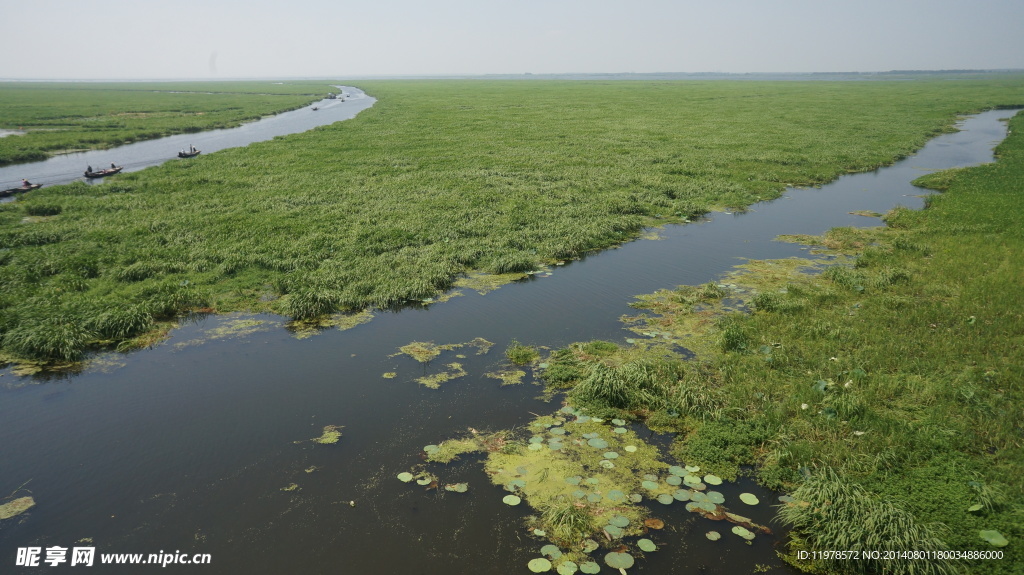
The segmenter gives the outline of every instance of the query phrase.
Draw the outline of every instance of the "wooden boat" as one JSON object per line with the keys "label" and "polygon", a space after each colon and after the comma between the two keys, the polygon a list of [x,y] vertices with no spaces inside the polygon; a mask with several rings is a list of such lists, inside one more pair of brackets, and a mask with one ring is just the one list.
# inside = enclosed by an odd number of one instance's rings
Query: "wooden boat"
{"label": "wooden boat", "polygon": [[4,190],[0,191],[0,197],[5,197],[13,195],[17,193],[23,193],[29,191],[38,189],[42,187],[42,184],[32,184],[27,187],[23,186]]}
{"label": "wooden boat", "polygon": [[112,175],[116,174],[123,170],[123,166],[117,166],[119,167],[110,168],[98,171],[86,171],[84,174],[85,177],[90,179],[97,178],[101,178]]}
{"label": "wooden boat", "polygon": [[196,150],[192,152],[179,152],[178,155],[179,158],[189,158],[194,157],[200,154],[202,150]]}

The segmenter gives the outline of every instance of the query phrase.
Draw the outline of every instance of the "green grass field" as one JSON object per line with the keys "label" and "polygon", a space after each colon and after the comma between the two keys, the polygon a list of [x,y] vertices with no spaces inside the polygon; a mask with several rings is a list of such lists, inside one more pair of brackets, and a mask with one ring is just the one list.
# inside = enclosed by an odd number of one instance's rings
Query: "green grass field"
{"label": "green grass field", "polygon": [[14,82],[0,83],[0,129],[26,131],[25,135],[0,138],[0,166],[13,163],[42,160],[55,153],[72,150],[107,148],[135,141],[237,126],[243,122],[301,107],[337,89],[325,82],[282,82],[228,82],[190,83],[168,82],[140,83],[60,83]]}
{"label": "green grass field", "polygon": [[933,135],[948,129],[960,113],[1024,102],[1024,78],[1017,75],[975,81],[931,80],[891,82],[645,82],[384,81],[361,84],[379,103],[352,120],[269,141],[124,175],[98,187],[79,184],[46,188],[0,210],[0,329],[4,354],[44,361],[78,359],[90,345],[126,345],[160,321],[193,308],[268,310],[302,320],[367,306],[393,306],[434,295],[467,270],[518,272],[625,241],[651,222],[680,221],[718,206],[739,207],[780,194],[784,186],[823,183],[845,172],[870,169],[911,153]]}

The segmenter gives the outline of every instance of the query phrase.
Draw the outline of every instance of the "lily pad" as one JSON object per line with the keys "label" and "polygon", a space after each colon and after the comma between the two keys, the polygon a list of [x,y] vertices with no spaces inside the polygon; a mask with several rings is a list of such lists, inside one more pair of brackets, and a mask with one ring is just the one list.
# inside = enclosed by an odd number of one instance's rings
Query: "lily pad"
{"label": "lily pad", "polygon": [[529,450],[534,451],[538,451],[544,448],[544,446],[540,443],[531,443],[528,448]]}
{"label": "lily pad", "polygon": [[600,544],[592,539],[587,539],[583,541],[583,553],[590,553],[598,549]]}
{"label": "lily pad", "polygon": [[653,541],[649,539],[644,538],[637,541],[637,545],[642,551],[647,552],[652,552],[657,550],[657,545]]}
{"label": "lily pad", "polygon": [[553,427],[549,430],[551,434],[558,435],[564,435],[566,434],[566,430],[562,427]]}
{"label": "lily pad", "polygon": [[423,451],[429,454],[433,454],[439,450],[439,446],[431,444],[431,445],[424,446]]}
{"label": "lily pad", "polygon": [[717,486],[722,484],[722,479],[715,475],[709,474],[704,476],[704,482],[708,484]]}
{"label": "lily pad", "polygon": [[565,478],[565,482],[572,485],[577,485],[584,479],[580,476],[573,476]]}
{"label": "lily pad", "polygon": [[617,427],[613,429],[613,432],[617,434],[624,434],[628,431],[626,428],[622,427]]}
{"label": "lily pad", "polygon": [[716,504],[724,504],[725,498],[723,494],[719,492],[715,491],[709,491],[706,495],[709,502]]}
{"label": "lily pad", "polygon": [[658,487],[658,483],[657,483],[653,481],[644,481],[640,484],[644,489],[651,490],[656,490]]}
{"label": "lily pad", "polygon": [[669,475],[666,479],[666,484],[673,486],[678,486],[682,484],[682,479],[675,475]]}
{"label": "lily pad", "polygon": [[608,452],[605,452],[603,455],[605,459],[615,459],[619,457],[619,453],[612,451]]}
{"label": "lily pad", "polygon": [[617,490],[611,490],[605,495],[609,500],[613,502],[624,502],[627,498],[624,492]]}
{"label": "lily pad", "polygon": [[759,499],[754,495],[750,493],[740,493],[739,497],[741,501],[749,505],[755,505],[759,504]]}
{"label": "lily pad", "polygon": [[687,485],[692,486],[702,483],[700,476],[689,474],[685,476],[684,475],[683,480]]}
{"label": "lily pad", "polygon": [[721,534],[719,532],[715,531],[710,531],[706,533],[706,538],[712,541],[716,541],[720,539],[721,538]]}
{"label": "lily pad", "polygon": [[647,528],[652,529],[659,530],[664,528],[665,524],[663,520],[655,518],[649,518],[644,520],[644,524]]}
{"label": "lily pad", "polygon": [[597,485],[600,483],[600,479],[596,477],[591,477],[586,479],[586,483],[592,485]]}
{"label": "lily pad", "polygon": [[634,493],[629,495],[629,500],[634,503],[639,503],[643,501],[643,496],[640,494]]}
{"label": "lily pad", "polygon": [[673,498],[679,501],[689,501],[691,497],[691,492],[688,490],[681,489],[673,492]]}
{"label": "lily pad", "polygon": [[682,467],[678,466],[671,466],[669,469],[669,473],[680,477],[686,475],[686,471]]}
{"label": "lily pad", "polygon": [[562,553],[558,547],[558,546],[551,544],[543,546],[540,550],[541,554],[550,558],[551,559],[557,559],[561,557]]}
{"label": "lily pad", "polygon": [[541,436],[533,436],[529,439],[529,443],[533,444],[536,443],[542,443],[545,439]]}
{"label": "lily pad", "polygon": [[547,559],[543,558],[535,558],[528,563],[528,567],[530,571],[536,573],[540,573],[550,571],[552,566],[551,562]]}
{"label": "lily pad", "polygon": [[602,495],[598,493],[592,493],[588,495],[587,496],[587,500],[592,503],[599,503],[602,499]]}
{"label": "lily pad", "polygon": [[507,495],[501,500],[506,504],[512,506],[517,505],[521,503],[521,498],[515,495]]}
{"label": "lily pad", "polygon": [[424,478],[417,479],[416,482],[418,485],[425,486],[429,485],[433,480],[429,477],[422,477]]}
{"label": "lily pad", "polygon": [[466,493],[468,490],[468,483],[458,483],[456,484],[450,484],[445,486],[445,490],[458,493]]}
{"label": "lily pad", "polygon": [[666,494],[660,494],[657,498],[658,502],[665,505],[669,505],[675,501],[672,495]]}
{"label": "lily pad", "polygon": [[689,465],[685,466],[686,471],[690,472],[691,473],[695,473],[699,472],[701,468],[698,466],[692,466]]}
{"label": "lily pad", "polygon": [[625,452],[633,453],[637,451],[637,447],[633,445],[628,445],[624,447]]}
{"label": "lily pad", "polygon": [[604,527],[604,531],[611,537],[614,539],[620,538],[625,534],[622,528],[609,524]]}
{"label": "lily pad", "polygon": [[619,426],[624,426],[627,422],[621,419],[612,419],[611,423],[614,425]]}
{"label": "lily pad", "polygon": [[599,463],[600,466],[606,469],[611,469],[615,467],[614,463],[606,459],[605,460],[601,460]]}
{"label": "lily pad", "polygon": [[559,575],[574,575],[578,570],[578,566],[575,562],[567,560],[559,564],[556,570]]}
{"label": "lily pad", "polygon": [[1000,532],[993,530],[983,530],[979,532],[981,538],[990,544],[997,547],[1004,547],[1008,545],[1008,541]]}
{"label": "lily pad", "polygon": [[755,534],[744,527],[739,525],[734,525],[732,528],[732,532],[737,535],[749,541],[755,538]]}
{"label": "lily pad", "polygon": [[598,563],[590,561],[579,564],[580,571],[588,575],[592,575],[596,574],[600,572],[600,567]]}
{"label": "lily pad", "polygon": [[609,446],[608,442],[603,439],[599,438],[593,438],[588,440],[587,444],[594,448],[603,449],[607,448]]}
{"label": "lily pad", "polygon": [[621,515],[616,515],[609,520],[609,524],[617,527],[624,528],[628,526],[630,522],[629,518]]}
{"label": "lily pad", "polygon": [[634,558],[630,555],[625,553],[611,552],[605,556],[605,563],[614,569],[628,569],[634,565]]}
{"label": "lily pad", "polygon": [[412,473],[407,472],[403,472],[399,474],[398,473],[397,477],[400,481],[408,483],[408,482],[412,481],[414,477]]}
{"label": "lily pad", "polygon": [[659,480],[659,476],[652,474],[647,474],[643,475],[643,480],[649,481],[656,482]]}

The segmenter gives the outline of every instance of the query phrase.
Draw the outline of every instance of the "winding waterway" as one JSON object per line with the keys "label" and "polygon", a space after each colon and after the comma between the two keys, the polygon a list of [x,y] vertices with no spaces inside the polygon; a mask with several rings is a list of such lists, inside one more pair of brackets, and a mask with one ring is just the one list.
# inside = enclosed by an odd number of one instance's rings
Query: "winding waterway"
{"label": "winding waterway", "polygon": [[[124,167],[125,172],[135,171],[176,159],[178,152],[194,146],[205,154],[310,130],[316,127],[353,118],[361,111],[372,106],[376,100],[357,88],[337,86],[341,91],[343,99],[326,99],[298,109],[246,123],[238,127],[190,134],[183,134],[138,142],[109,149],[57,155],[44,161],[0,167],[0,190],[18,186],[23,178],[35,183],[46,185],[65,184],[75,180],[84,180],[83,174],[87,166],[91,166],[98,170],[113,164]],[[86,180],[93,183],[102,183],[104,179]]]}
{"label": "winding waterway", "polygon": [[[884,212],[896,205],[920,207],[922,192],[908,182],[928,171],[991,162],[993,146],[1005,136],[1004,119],[1014,111],[986,111],[963,122],[960,132],[938,136],[913,157],[874,172],[846,176],[820,189],[790,189],[782,200],[754,205],[745,214],[715,214],[699,223],[662,229],[659,240],[641,240],[556,268],[550,277],[535,277],[483,295],[467,290],[447,302],[398,312],[378,312],[373,321],[346,331],[330,330],[308,339],[296,339],[276,316],[210,317],[186,322],[158,347],[125,355],[107,354],[82,374],[24,378],[0,370],[0,494],[26,483],[38,506],[0,526],[0,571],[13,570],[18,547],[92,545],[101,553],[210,553],[212,565],[166,567],[181,573],[521,574],[544,542],[527,534],[521,523],[530,510],[502,505],[503,490],[490,484],[474,458],[436,469],[446,482],[468,481],[468,494],[439,493],[399,482],[394,475],[418,463],[422,447],[466,431],[513,428],[557,407],[537,399],[541,389],[533,385],[504,386],[482,374],[501,368],[503,351],[511,340],[556,348],[577,340],[634,338],[619,322],[633,296],[662,288],[713,281],[745,258],[777,258],[803,255],[801,247],[772,240],[781,233],[819,234],[834,226],[877,226],[879,220],[848,214],[858,210]],[[751,546],[734,536],[712,544],[703,539],[709,523],[676,505],[656,511],[672,527],[657,534],[663,549],[644,558],[630,573],[752,573],[757,565],[772,566],[772,573],[790,572],[774,555],[775,538],[758,536]],[[429,390],[412,380],[455,360],[445,355],[426,368],[408,357],[392,355],[408,342],[462,343],[480,337],[496,344],[487,355],[463,350],[466,375]],[[754,492],[764,503],[743,513],[763,525],[772,522],[772,495],[745,481],[731,489]],[[326,425],[343,425],[341,442],[327,447],[310,443]],[[140,568],[96,566],[88,572],[139,573]],[[212,152],[198,134],[187,141]],[[189,143],[167,145],[171,154]],[[77,571],[67,565],[46,571]]]}

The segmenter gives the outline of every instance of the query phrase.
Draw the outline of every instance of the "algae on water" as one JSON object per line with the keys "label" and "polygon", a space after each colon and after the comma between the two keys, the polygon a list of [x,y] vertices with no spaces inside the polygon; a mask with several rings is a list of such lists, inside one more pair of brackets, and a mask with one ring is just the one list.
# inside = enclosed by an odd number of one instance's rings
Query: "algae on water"
{"label": "algae on water", "polygon": [[29,496],[14,499],[14,500],[0,506],[0,520],[7,519],[18,515],[22,513],[35,505],[34,499]]}

